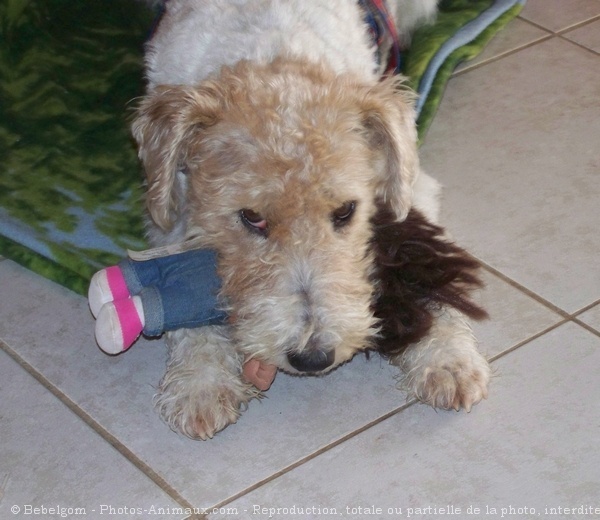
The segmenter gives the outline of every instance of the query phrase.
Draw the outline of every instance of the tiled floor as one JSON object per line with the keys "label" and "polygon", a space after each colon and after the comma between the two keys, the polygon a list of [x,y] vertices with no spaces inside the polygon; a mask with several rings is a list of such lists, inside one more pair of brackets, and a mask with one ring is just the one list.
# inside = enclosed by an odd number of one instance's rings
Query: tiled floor
{"label": "tiled floor", "polygon": [[[88,518],[186,518],[185,508],[221,509],[209,515],[211,519],[328,518],[334,507],[341,518],[600,518],[600,122],[600,0],[530,0],[521,16],[493,41],[478,60],[462,66],[451,82],[422,150],[424,167],[445,185],[444,220],[454,237],[485,264],[487,287],[479,296],[493,318],[476,326],[483,350],[492,358],[495,374],[489,398],[469,414],[439,411],[409,402],[395,387],[394,370],[374,356],[368,361],[361,357],[326,378],[302,380],[280,374],[265,400],[253,403],[240,421],[208,442],[194,442],[174,434],[156,417],[150,402],[166,358],[162,343],[142,341],[125,355],[111,359],[94,346],[92,321],[85,300],[5,260],[0,261],[0,519],[75,517],[84,507]],[[263,508],[288,508],[277,512]]]}

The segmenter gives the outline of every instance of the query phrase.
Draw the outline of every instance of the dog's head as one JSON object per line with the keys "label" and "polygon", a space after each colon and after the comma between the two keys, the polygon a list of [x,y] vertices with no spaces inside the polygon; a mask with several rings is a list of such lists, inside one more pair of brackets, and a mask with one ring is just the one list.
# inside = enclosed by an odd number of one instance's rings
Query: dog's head
{"label": "dog's head", "polygon": [[357,351],[370,347],[378,326],[372,312],[372,221],[378,201],[391,208],[398,222],[404,219],[409,211],[412,193],[411,186],[418,167],[414,118],[410,95],[393,79],[366,86],[351,76],[336,75],[323,67],[302,62],[277,60],[266,66],[244,63],[223,70],[218,78],[195,86],[161,86],[143,100],[133,127],[148,180],[147,207],[155,227],[168,235],[179,226],[187,237],[201,237],[204,245],[218,251],[223,300],[231,316],[231,337],[241,351],[292,372],[322,373],[350,359]]}

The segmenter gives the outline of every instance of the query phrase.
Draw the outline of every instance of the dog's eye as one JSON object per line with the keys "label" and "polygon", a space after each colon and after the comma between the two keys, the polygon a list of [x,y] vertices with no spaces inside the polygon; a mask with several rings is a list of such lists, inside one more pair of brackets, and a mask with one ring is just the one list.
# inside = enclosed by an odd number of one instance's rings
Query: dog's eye
{"label": "dog's eye", "polygon": [[351,220],[356,208],[356,201],[347,201],[341,206],[332,212],[331,219],[333,223],[335,228],[338,229],[348,224]]}
{"label": "dog's eye", "polygon": [[268,229],[267,220],[263,218],[260,214],[250,209],[242,209],[239,213],[242,221],[245,226],[251,231],[259,234],[265,236],[267,235]]}

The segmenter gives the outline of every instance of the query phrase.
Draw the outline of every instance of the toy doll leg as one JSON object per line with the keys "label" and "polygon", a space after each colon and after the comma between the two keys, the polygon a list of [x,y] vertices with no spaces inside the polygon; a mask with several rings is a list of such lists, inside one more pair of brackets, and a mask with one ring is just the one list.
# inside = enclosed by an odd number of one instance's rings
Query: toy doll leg
{"label": "toy doll leg", "polygon": [[127,350],[142,332],[148,336],[159,336],[165,331],[224,323],[228,316],[218,308],[217,295],[221,283],[216,272],[216,254],[209,250],[193,250],[184,253],[142,261],[125,260],[96,274],[90,286],[89,299],[92,312],[96,318],[96,339],[103,351],[114,354]]}
{"label": "toy doll leg", "polygon": [[138,294],[143,304],[145,323],[143,331],[144,335],[152,337],[159,336],[164,332],[185,328],[195,328],[207,325],[223,324],[228,317],[223,311],[219,310],[216,293],[218,289],[218,279],[215,278],[213,283],[208,283],[200,277],[188,277],[187,279],[182,278],[178,284],[165,287],[160,290],[156,287],[146,287]]}
{"label": "toy doll leg", "polygon": [[[163,258],[159,258],[143,261],[135,261],[128,258],[121,261],[118,265],[122,273],[127,286],[132,294],[139,294],[145,288],[160,283],[160,279],[161,273],[158,264]],[[166,258],[164,261],[167,262]]]}
{"label": "toy doll leg", "polygon": [[144,334],[150,336],[159,336],[165,331],[183,328],[194,328],[209,324],[223,323],[226,318],[225,314],[218,310],[217,294],[220,287],[220,280],[216,272],[216,253],[210,250],[192,250],[186,252],[141,262],[126,260],[119,264],[128,286],[133,294],[139,294],[143,304],[145,319]]}
{"label": "toy doll leg", "polygon": [[160,336],[165,331],[183,328],[196,328],[206,325],[223,324],[228,316],[217,308],[216,291],[219,279],[212,283],[198,283],[198,278],[190,280],[190,284],[172,285],[160,291],[155,287],[145,287],[138,295],[109,302],[102,306],[98,313],[95,330],[96,340],[102,350],[110,354],[118,354],[128,349],[143,332],[145,336],[155,337]]}
{"label": "toy doll leg", "polygon": [[210,250],[198,249],[142,261],[135,261],[129,258],[122,261],[118,264],[131,294],[139,294],[143,288],[152,286],[161,288],[178,283],[183,277],[196,275],[202,278],[217,278],[216,269],[216,253]]}

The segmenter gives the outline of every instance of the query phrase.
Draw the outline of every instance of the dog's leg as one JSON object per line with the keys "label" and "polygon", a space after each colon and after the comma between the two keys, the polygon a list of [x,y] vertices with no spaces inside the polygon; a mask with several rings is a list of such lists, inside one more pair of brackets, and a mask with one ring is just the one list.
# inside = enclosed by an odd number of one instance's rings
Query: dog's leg
{"label": "dog's leg", "polygon": [[242,379],[243,356],[237,353],[224,333],[224,327],[208,326],[201,329],[183,329],[167,334],[167,343],[170,349],[170,356],[165,374],[159,386],[159,391],[155,397],[155,404],[161,416],[173,430],[180,432],[191,438],[206,440],[230,424],[235,423],[250,399],[260,396],[260,391]]}
{"label": "dog's leg", "polygon": [[477,342],[473,334],[467,318],[459,311],[450,307],[444,307],[436,316],[428,334],[417,343],[409,346],[403,353],[391,358],[391,363],[400,367],[405,375],[401,384],[402,388],[423,402],[437,408],[460,410],[462,406],[468,413],[472,406],[488,395],[487,389],[491,374],[490,366],[477,347]]}

